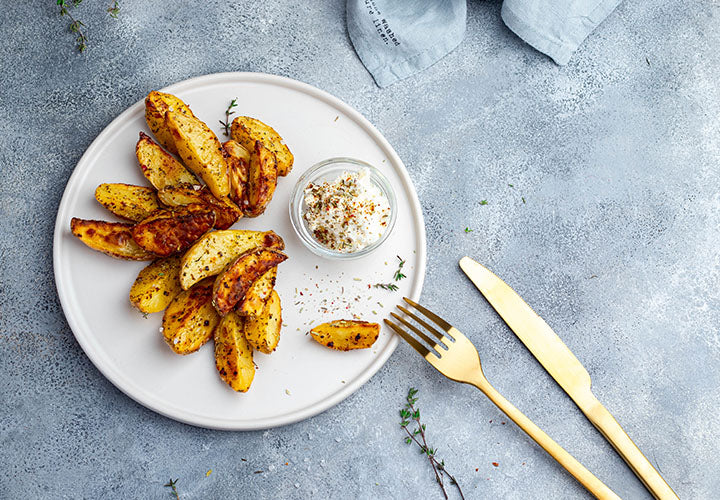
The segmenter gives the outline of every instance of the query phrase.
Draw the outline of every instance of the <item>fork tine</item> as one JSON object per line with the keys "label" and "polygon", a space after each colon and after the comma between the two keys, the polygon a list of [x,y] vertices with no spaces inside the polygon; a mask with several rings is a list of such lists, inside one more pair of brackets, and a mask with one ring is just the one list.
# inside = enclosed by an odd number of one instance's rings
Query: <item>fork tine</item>
{"label": "fork tine", "polygon": [[394,323],[388,320],[389,319],[384,319],[384,322],[391,328],[416,350],[422,357],[427,357],[430,352],[427,348],[418,342],[417,340],[407,333]]}
{"label": "fork tine", "polygon": [[426,334],[409,322],[392,311],[390,314],[396,319],[402,323],[411,330],[417,335],[431,347],[435,349],[438,353],[442,354],[443,350],[439,349],[438,343],[426,335]]}
{"label": "fork tine", "polygon": [[417,309],[427,317],[447,332],[453,327],[450,324],[441,318],[424,307],[411,300],[406,297],[403,297],[403,300],[412,306]]}
{"label": "fork tine", "polygon": [[436,337],[442,341],[444,336],[432,326],[407,309],[399,305],[397,307],[403,312],[426,329]]}

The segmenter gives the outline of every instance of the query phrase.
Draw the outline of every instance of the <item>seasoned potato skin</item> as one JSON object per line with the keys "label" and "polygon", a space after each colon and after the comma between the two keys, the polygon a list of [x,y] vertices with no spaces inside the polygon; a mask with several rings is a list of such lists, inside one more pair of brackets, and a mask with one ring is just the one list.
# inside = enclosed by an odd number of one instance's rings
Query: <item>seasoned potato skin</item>
{"label": "seasoned potato skin", "polygon": [[265,147],[274,153],[277,158],[277,165],[278,175],[285,176],[291,171],[294,162],[294,158],[288,147],[284,143],[283,139],[273,128],[257,119],[246,116],[240,116],[235,119],[231,126],[231,135],[234,140],[243,146],[248,150],[252,150],[256,141],[261,141]]}
{"label": "seasoned potato skin", "polygon": [[188,106],[181,100],[172,94],[155,91],[151,91],[145,99],[145,115],[147,124],[159,142],[170,152],[174,154],[178,154],[172,135],[165,125],[165,113],[170,110],[182,113],[193,117],[194,115]]}
{"label": "seasoned potato skin", "polygon": [[137,222],[150,216],[153,212],[162,208],[158,198],[154,189],[148,187],[119,183],[103,183],[96,188],[95,195],[96,200],[111,212],[121,218]]}
{"label": "seasoned potato skin", "polygon": [[115,223],[103,221],[71,218],[71,233],[80,239],[87,246],[117,259],[142,261],[149,260],[154,260],[157,256],[139,246],[134,240],[132,234],[133,225],[125,223]]}
{"label": "seasoned potato skin", "polygon": [[129,298],[133,306],[144,313],[153,313],[163,311],[182,290],[179,281],[180,257],[176,256],[156,260],[140,271],[130,290]]}
{"label": "seasoned potato skin", "polygon": [[162,323],[162,330],[165,341],[176,353],[186,355],[196,351],[212,338],[214,330],[220,319],[212,304],[212,280],[207,280],[197,284],[192,288],[178,294],[165,311]]}
{"label": "seasoned potato skin", "polygon": [[244,202],[243,210],[246,215],[250,217],[257,217],[263,213],[273,197],[277,182],[277,165],[274,153],[264,147],[260,141],[256,141],[255,145],[250,157],[250,161],[248,171],[248,180],[246,188],[246,199]]}
{"label": "seasoned potato skin", "polygon": [[276,266],[287,259],[286,254],[265,248],[261,248],[248,251],[238,257],[219,274],[215,280],[213,291],[213,303],[221,316],[228,314],[235,307],[238,302],[242,300],[253,283],[271,268]]}
{"label": "seasoned potato skin", "polygon": [[252,285],[243,298],[238,304],[236,308],[239,314],[252,317],[259,316],[265,308],[266,304],[272,293],[275,285],[277,273],[277,266],[269,270],[265,273]]}
{"label": "seasoned potato skin", "polygon": [[165,115],[165,122],[173,137],[179,156],[188,168],[201,177],[216,198],[225,198],[230,193],[230,181],[225,151],[215,133],[203,122],[195,117],[172,111],[168,111]]}
{"label": "seasoned potato skin", "polygon": [[216,328],[214,334],[216,367],[221,378],[234,390],[238,392],[247,392],[253,382],[255,371],[252,349],[245,338],[244,331],[243,319],[234,313],[230,313],[221,319]]}
{"label": "seasoned potato skin", "polygon": [[187,289],[202,279],[219,274],[225,267],[241,254],[249,250],[261,247],[277,250],[284,250],[284,243],[281,237],[272,231],[265,232],[242,230],[227,230],[223,231],[215,231],[208,233],[198,240],[183,256],[180,274],[180,281],[183,289]]}
{"label": "seasoned potato skin", "polygon": [[378,338],[380,330],[380,324],[356,320],[339,320],[315,326],[310,332],[312,338],[321,344],[329,348],[344,351],[368,348],[372,346]]}
{"label": "seasoned potato skin", "polygon": [[227,159],[231,185],[229,196],[230,199],[241,208],[247,205],[246,192],[246,188],[248,177],[248,171],[250,159],[250,152],[234,140],[230,140],[223,143],[223,147],[228,155]]}
{"label": "seasoned potato skin", "polygon": [[165,187],[184,183],[191,184],[199,184],[198,179],[170,154],[167,152],[147,135],[140,131],[140,137],[136,145],[136,155],[143,174],[156,189],[161,189]]}
{"label": "seasoned potato skin", "polygon": [[264,353],[269,354],[273,352],[279,343],[282,320],[280,296],[273,289],[263,310],[258,316],[245,318],[245,335],[248,342],[253,348]]}
{"label": "seasoned potato skin", "polygon": [[234,224],[243,214],[239,207],[227,198],[220,200],[214,197],[210,191],[204,187],[194,186],[187,184],[181,184],[174,186],[168,186],[158,191],[158,197],[164,204],[172,207],[185,206],[192,204],[197,204],[206,206],[214,212],[216,217],[214,227],[223,230],[228,228]]}
{"label": "seasoned potato skin", "polygon": [[148,251],[160,256],[165,257],[186,250],[205,233],[213,227],[215,220],[215,213],[204,205],[189,205],[184,207],[179,207],[157,211],[150,217],[137,224],[132,230],[132,237],[138,245]]}

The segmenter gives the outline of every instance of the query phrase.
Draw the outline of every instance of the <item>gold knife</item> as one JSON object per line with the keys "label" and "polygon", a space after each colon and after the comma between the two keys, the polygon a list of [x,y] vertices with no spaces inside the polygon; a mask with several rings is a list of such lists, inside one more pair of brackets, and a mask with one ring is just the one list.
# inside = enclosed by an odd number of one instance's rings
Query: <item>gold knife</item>
{"label": "gold knife", "polygon": [[591,380],[589,374],[570,350],[557,335],[523,300],[515,291],[489,270],[468,257],[463,257],[459,263],[461,268],[511,329],[520,339],[547,371],[573,400],[586,416],[611,444],[656,499],[663,500],[678,499],[676,494],[643,454],[610,413],[597,399],[591,391]]}

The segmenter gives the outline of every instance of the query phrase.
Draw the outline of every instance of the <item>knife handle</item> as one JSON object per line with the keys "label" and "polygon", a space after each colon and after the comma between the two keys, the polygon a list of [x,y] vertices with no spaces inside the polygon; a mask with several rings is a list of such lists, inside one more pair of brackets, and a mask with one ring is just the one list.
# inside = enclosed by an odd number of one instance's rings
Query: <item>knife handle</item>
{"label": "knife handle", "polygon": [[587,417],[610,443],[642,482],[655,499],[662,500],[679,500],[676,494],[631,439],[612,415],[597,399],[591,392],[589,397],[580,407]]}
{"label": "knife handle", "polygon": [[595,476],[576,459],[556,442],[506,399],[483,378],[472,384],[479,389],[501,410],[562,466],[584,487],[596,498],[602,500],[622,500],[614,492]]}

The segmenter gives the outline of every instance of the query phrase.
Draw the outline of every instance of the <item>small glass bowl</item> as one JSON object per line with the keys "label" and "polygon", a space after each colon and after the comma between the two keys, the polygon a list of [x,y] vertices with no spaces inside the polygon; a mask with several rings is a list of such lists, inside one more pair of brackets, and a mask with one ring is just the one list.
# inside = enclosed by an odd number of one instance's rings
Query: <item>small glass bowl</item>
{"label": "small glass bowl", "polygon": [[[346,260],[356,259],[368,255],[380,246],[385,241],[392,231],[397,217],[397,209],[395,193],[387,178],[376,168],[366,162],[352,158],[336,157],[319,162],[307,170],[300,178],[294,188],[290,200],[290,217],[293,227],[301,240],[309,250],[322,257],[333,259]],[[308,228],[303,215],[305,207],[304,196],[304,191],[308,184],[326,181],[331,182],[338,178],[344,171],[357,172],[363,169],[367,169],[370,175],[370,179],[381,191],[387,199],[390,207],[390,219],[383,235],[375,242],[355,252],[345,253],[330,249],[319,243]]]}

